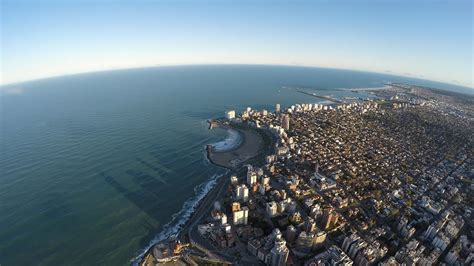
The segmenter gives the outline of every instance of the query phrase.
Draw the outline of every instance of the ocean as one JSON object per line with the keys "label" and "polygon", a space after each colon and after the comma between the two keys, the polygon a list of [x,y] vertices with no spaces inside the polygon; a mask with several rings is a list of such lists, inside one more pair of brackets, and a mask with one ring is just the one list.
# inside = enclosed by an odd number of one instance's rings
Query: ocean
{"label": "ocean", "polygon": [[151,244],[176,232],[179,224],[185,221],[197,199],[203,196],[214,180],[227,171],[210,164],[205,157],[205,145],[224,141],[227,135],[225,130],[208,130],[207,119],[225,116],[224,111],[233,109],[240,111],[247,107],[273,111],[276,103],[287,106],[297,103],[315,103],[323,101],[297,92],[296,87],[310,88],[323,95],[365,97],[365,92],[355,93],[340,88],[356,88],[379,87],[385,82],[402,82],[472,93],[469,89],[452,85],[374,73],[332,69],[300,67],[253,65],[209,65],[164,67],[108,71],[58,77],[4,86],[0,91],[0,265],[128,265]]}

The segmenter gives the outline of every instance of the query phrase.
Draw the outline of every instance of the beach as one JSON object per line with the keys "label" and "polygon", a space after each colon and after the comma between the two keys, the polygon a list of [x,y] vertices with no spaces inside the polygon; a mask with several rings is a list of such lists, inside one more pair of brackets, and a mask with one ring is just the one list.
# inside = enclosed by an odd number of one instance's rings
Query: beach
{"label": "beach", "polygon": [[[189,243],[202,249],[203,248],[209,252],[217,254],[222,263],[232,262],[233,258],[229,258],[222,254],[212,246],[208,245],[207,241],[204,241],[197,231],[196,225],[213,206],[213,203],[223,197],[230,182],[229,175],[244,175],[247,170],[244,163],[259,165],[263,164],[265,160],[265,156],[273,152],[273,144],[275,140],[270,133],[265,129],[258,129],[242,123],[229,123],[218,120],[212,120],[212,126],[208,129],[213,129],[217,128],[227,131],[228,135],[224,140],[206,146],[206,156],[210,163],[230,170],[227,173],[214,179],[205,194],[196,203],[193,207],[188,219],[182,223],[174,236],[183,243]],[[154,260],[152,255],[155,245],[152,245],[144,254],[137,259],[135,265],[140,261],[140,265],[153,265]]]}
{"label": "beach", "polygon": [[248,126],[232,124],[233,125],[219,125],[228,131],[230,136],[226,141],[221,142],[217,145],[207,145],[207,154],[208,158],[213,164],[230,169],[235,169],[242,165],[242,163],[258,154],[262,147],[263,141],[261,134],[258,133],[256,129]]}

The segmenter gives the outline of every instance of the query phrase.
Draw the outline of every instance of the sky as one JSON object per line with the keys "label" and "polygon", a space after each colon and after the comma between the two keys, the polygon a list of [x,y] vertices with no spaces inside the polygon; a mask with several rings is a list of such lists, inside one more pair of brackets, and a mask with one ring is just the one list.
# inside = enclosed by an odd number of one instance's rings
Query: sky
{"label": "sky", "polygon": [[327,67],[379,72],[415,77],[473,87],[473,1],[469,0],[349,0],[277,1],[259,0],[233,1],[229,0],[197,1],[153,1],[87,0],[65,1],[1,0],[0,85],[47,77],[102,70],[165,65],[198,64],[276,64]]}

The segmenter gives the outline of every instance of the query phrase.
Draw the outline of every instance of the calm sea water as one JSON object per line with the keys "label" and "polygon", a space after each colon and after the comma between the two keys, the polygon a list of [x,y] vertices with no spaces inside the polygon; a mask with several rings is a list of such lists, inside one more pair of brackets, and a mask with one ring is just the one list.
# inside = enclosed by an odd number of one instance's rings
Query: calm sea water
{"label": "calm sea water", "polygon": [[255,108],[273,110],[274,104],[289,105],[302,102],[315,103],[317,99],[283,87],[299,86],[317,88],[325,95],[342,96],[361,96],[333,89],[341,88],[376,87],[387,81],[411,83],[461,91],[465,88],[430,82],[379,74],[329,69],[273,66],[186,66],[125,70],[75,75],[1,87],[0,106],[0,265],[126,265],[154,240],[167,236],[184,217],[192,204],[206,189],[206,183],[225,171],[209,164],[204,158],[204,145],[225,139],[225,132],[207,130],[206,119],[223,116],[225,110],[234,109],[241,110],[248,106]]}

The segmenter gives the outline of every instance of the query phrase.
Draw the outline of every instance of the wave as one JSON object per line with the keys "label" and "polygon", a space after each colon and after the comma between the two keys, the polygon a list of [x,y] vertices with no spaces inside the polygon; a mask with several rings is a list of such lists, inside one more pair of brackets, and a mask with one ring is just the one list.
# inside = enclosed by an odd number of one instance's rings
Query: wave
{"label": "wave", "polygon": [[209,181],[206,182],[199,185],[194,188],[195,196],[186,201],[183,205],[182,209],[178,212],[172,215],[172,220],[166,223],[160,233],[151,240],[149,244],[142,250],[138,256],[131,260],[131,264],[134,266],[138,266],[144,256],[151,247],[156,244],[170,237],[179,233],[182,228],[191,217],[195,210],[198,206],[201,201],[216,184],[218,179],[227,173],[220,174],[214,174]]}
{"label": "wave", "polygon": [[215,151],[219,152],[223,152],[228,151],[234,149],[239,146],[242,142],[243,139],[240,132],[237,131],[232,129],[227,129],[227,137],[223,140],[216,143],[212,144],[211,145]]}

